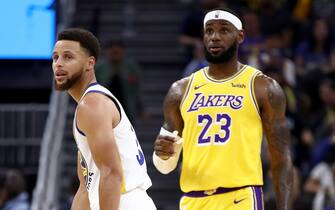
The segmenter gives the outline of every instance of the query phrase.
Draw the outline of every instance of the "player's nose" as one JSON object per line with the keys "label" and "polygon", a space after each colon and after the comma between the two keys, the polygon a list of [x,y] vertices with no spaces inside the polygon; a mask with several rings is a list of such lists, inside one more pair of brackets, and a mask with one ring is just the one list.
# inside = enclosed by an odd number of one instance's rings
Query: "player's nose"
{"label": "player's nose", "polygon": [[210,36],[210,41],[215,42],[220,41],[221,38],[219,32],[213,32]]}
{"label": "player's nose", "polygon": [[59,58],[55,60],[54,59],[54,63],[56,67],[60,67],[63,66],[63,59]]}

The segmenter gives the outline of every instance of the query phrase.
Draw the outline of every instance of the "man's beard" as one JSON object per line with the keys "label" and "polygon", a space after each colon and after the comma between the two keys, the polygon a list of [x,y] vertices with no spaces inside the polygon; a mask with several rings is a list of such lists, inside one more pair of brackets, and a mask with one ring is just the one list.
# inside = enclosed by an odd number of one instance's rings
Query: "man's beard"
{"label": "man's beard", "polygon": [[65,82],[61,84],[57,84],[57,82],[54,78],[54,86],[56,90],[60,91],[64,91],[68,90],[81,78],[82,74],[80,71],[76,73],[70,78],[66,78],[66,81]]}
{"label": "man's beard", "polygon": [[237,48],[237,42],[235,41],[227,50],[222,52],[218,55],[217,56],[213,56],[207,49],[205,46],[205,57],[209,63],[218,64],[222,63],[226,63],[230,61],[234,56],[236,52]]}

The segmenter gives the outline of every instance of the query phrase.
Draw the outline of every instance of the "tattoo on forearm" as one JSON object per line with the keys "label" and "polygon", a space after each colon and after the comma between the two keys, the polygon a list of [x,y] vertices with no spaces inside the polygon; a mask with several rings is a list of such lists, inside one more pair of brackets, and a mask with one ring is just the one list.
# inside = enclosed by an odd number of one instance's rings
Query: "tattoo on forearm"
{"label": "tattoo on forearm", "polygon": [[275,139],[274,141],[271,141],[272,146],[276,148],[283,153],[287,152],[290,137],[289,133],[289,129],[285,117],[285,112],[286,100],[284,95],[279,85],[273,82],[268,88],[268,92],[267,90],[269,104],[271,108],[269,112],[265,114],[264,119],[264,126],[267,133],[268,138]]}

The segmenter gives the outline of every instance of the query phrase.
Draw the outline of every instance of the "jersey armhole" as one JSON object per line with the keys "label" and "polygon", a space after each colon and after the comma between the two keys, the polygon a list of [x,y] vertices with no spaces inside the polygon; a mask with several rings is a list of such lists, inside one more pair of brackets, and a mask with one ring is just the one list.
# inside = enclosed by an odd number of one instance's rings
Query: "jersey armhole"
{"label": "jersey armhole", "polygon": [[188,95],[190,91],[190,88],[192,85],[195,73],[192,73],[189,80],[187,85],[186,90],[182,98],[180,105],[180,109],[181,111],[184,102]]}
{"label": "jersey armhole", "polygon": [[85,93],[85,95],[89,93],[99,93],[106,96],[110,99],[112,100],[116,107],[119,113],[120,121],[120,123],[122,119],[121,108],[119,104],[115,98],[102,91],[98,90],[89,90],[89,91]]}
{"label": "jersey armhole", "polygon": [[75,128],[82,136],[86,136],[84,132],[79,128],[76,117],[76,113],[74,118],[75,122]]}
{"label": "jersey armhole", "polygon": [[252,101],[255,108],[259,116],[260,118],[261,116],[260,111],[256,96],[255,91],[255,79],[257,76],[262,74],[262,72],[260,71],[256,71],[252,76],[250,83],[250,88]]}

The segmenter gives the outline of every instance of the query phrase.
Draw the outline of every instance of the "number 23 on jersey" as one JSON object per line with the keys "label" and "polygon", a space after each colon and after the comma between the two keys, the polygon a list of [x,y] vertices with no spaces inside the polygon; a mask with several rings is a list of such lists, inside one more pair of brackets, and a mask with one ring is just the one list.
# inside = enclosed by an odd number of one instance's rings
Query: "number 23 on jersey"
{"label": "number 23 on jersey", "polygon": [[[219,113],[214,116],[208,114],[204,114],[198,115],[197,120],[198,126],[202,126],[202,129],[199,136],[197,140],[199,146],[209,145],[213,140],[214,142],[213,143],[217,145],[224,144],[229,140],[231,133],[230,126],[231,128],[232,121],[231,117],[227,114],[223,113]],[[210,131],[213,127],[214,126],[219,126],[219,130],[216,134],[209,135]]]}

